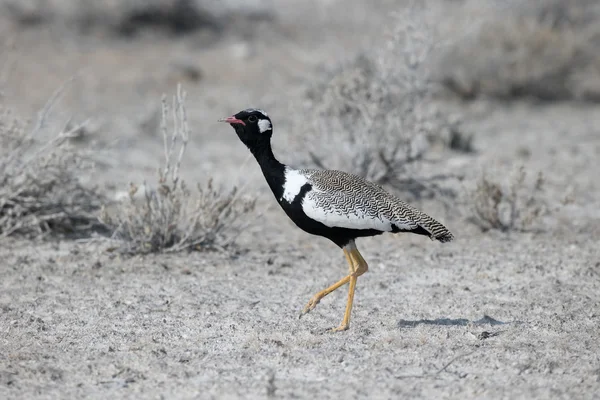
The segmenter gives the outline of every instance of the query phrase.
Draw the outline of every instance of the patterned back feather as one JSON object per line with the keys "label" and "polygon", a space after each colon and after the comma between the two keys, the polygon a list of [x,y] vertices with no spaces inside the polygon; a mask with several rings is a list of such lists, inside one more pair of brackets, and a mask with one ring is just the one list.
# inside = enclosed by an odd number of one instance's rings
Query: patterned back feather
{"label": "patterned back feather", "polygon": [[306,177],[307,181],[312,185],[313,189],[308,195],[314,204],[325,212],[340,215],[345,215],[359,223],[368,219],[389,222],[395,231],[409,231],[423,229],[428,233],[431,239],[446,242],[453,240],[454,236],[447,228],[435,219],[406,203],[388,192],[379,185],[366,180],[362,177],[335,170],[300,169],[298,172]]}

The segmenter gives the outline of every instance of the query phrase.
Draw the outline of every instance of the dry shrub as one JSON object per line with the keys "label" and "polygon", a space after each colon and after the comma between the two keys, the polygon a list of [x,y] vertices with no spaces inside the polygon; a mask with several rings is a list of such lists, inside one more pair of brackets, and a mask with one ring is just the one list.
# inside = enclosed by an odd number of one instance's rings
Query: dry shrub
{"label": "dry shrub", "polygon": [[383,47],[361,55],[348,65],[343,65],[330,72],[326,80],[309,90],[304,112],[294,114],[306,117],[299,120],[295,129],[303,131],[302,153],[307,153],[310,158],[297,161],[321,168],[341,169],[364,177],[380,184],[388,185],[415,198],[428,197],[441,192],[452,194],[439,184],[450,176],[446,173],[425,175],[422,168],[424,163],[430,162],[426,156],[432,141],[444,142],[449,147],[458,147],[466,151],[472,150],[469,138],[461,137],[459,117],[448,115],[436,106],[427,63],[435,42],[435,32],[428,19],[427,10],[411,4],[395,17],[396,25],[387,42]]}
{"label": "dry shrub", "polygon": [[[463,31],[459,37],[454,27],[453,35],[457,40],[449,46],[437,64],[436,77],[452,90],[467,99],[483,94],[500,98],[529,97],[545,100],[575,99],[600,101],[600,3],[596,0],[537,0],[523,1],[513,0],[496,4],[472,0],[450,13],[448,18]],[[473,21],[468,21],[474,15],[479,16]]]}
{"label": "dry shrub", "polygon": [[102,197],[96,188],[84,186],[78,176],[94,166],[82,150],[77,150],[68,143],[73,130],[64,131],[49,141],[40,141],[37,136],[43,126],[52,103],[57,95],[48,104],[41,114],[40,120],[33,131],[28,132],[22,123],[7,110],[0,108],[0,237],[18,234],[30,236],[39,236],[47,233],[80,236],[88,236],[94,231],[102,228],[95,215],[102,202]]}
{"label": "dry shrub", "polygon": [[535,179],[528,179],[525,168],[521,166],[513,177],[507,183],[503,184],[493,180],[485,173],[478,180],[476,188],[471,194],[474,214],[470,220],[485,231],[493,229],[504,231],[526,231],[531,229],[535,221],[546,212],[548,208],[543,198],[543,186],[544,182],[542,172],[538,173]]}
{"label": "dry shrub", "polygon": [[189,134],[185,105],[185,95],[179,85],[173,101],[172,119],[173,123],[172,133],[168,133],[169,106],[163,96],[161,128],[164,140],[165,162],[163,167],[158,169],[157,189],[152,191],[144,181],[141,199],[136,196],[141,189],[135,184],[130,185],[129,198],[119,204],[104,208],[101,219],[113,232],[112,238],[116,240],[121,251],[133,254],[159,252],[172,252],[186,250],[202,250],[225,249],[231,246],[250,220],[244,221],[242,217],[255,209],[255,199],[243,196],[235,187],[229,191],[215,188],[211,179],[202,185],[198,184],[194,190],[190,189],[179,176],[180,165],[186,150]]}

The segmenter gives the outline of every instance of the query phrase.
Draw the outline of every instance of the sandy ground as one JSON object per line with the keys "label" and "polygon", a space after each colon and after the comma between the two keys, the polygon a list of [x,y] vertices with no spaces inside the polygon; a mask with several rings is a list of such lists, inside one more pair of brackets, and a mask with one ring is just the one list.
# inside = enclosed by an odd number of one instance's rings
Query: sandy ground
{"label": "sandy ground", "polygon": [[341,322],[347,290],[341,288],[322,301],[314,311],[299,320],[298,313],[313,294],[339,279],[347,270],[341,251],[332,244],[298,231],[276,206],[258,168],[229,127],[217,125],[216,119],[248,106],[261,105],[282,121],[275,133],[275,149],[283,156],[289,135],[286,115],[311,75],[322,65],[347,58],[379,39],[386,12],[352,15],[356,29],[342,22],[327,26],[317,19],[304,30],[297,17],[311,15],[309,6],[284,15],[280,26],[263,28],[252,41],[230,34],[208,48],[197,45],[195,36],[177,39],[149,36],[130,41],[92,36],[77,37],[69,30],[39,27],[22,30],[3,21],[3,31],[13,32],[15,66],[3,86],[3,94],[22,115],[32,115],[65,80],[80,72],[54,111],[59,124],[64,116],[97,119],[94,143],[104,147],[96,179],[113,188],[125,187],[128,181],[151,177],[162,150],[162,141],[151,120],[163,92],[172,94],[182,75],[177,62],[199,67],[204,77],[199,81],[184,81],[194,134],[184,176],[189,179],[203,179],[209,174],[222,182],[239,181],[258,193],[263,217],[242,234],[238,254],[200,253],[123,257],[110,253],[98,242],[2,240],[0,251],[0,399],[93,398],[323,398],[600,399],[600,182],[597,177],[600,166],[600,107],[578,103],[544,104],[480,100],[467,104],[448,98],[446,107],[465,111],[468,130],[475,133],[476,154],[450,154],[446,163],[464,176],[465,193],[483,167],[506,176],[519,164],[544,173],[549,211],[533,232],[482,232],[467,220],[471,213],[466,194],[455,208],[444,208],[436,198],[417,205],[443,221],[456,234],[456,241],[444,245],[415,235],[385,236],[360,240],[359,246],[371,269],[359,279],[350,331],[334,334],[325,331]]}

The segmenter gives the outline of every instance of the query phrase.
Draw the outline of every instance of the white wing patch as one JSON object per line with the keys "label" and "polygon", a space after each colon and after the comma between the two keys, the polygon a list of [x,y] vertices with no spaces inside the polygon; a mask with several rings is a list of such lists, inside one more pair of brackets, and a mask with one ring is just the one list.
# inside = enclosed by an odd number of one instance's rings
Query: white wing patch
{"label": "white wing patch", "polygon": [[282,198],[285,199],[288,203],[292,203],[294,199],[298,194],[303,186],[308,183],[308,179],[306,175],[302,174],[300,171],[287,168],[285,171],[285,175],[284,192]]}
{"label": "white wing patch", "polygon": [[260,133],[263,133],[268,130],[271,130],[272,126],[270,121],[266,119],[261,119],[258,121],[258,125]]}
{"label": "white wing patch", "polygon": [[397,211],[394,199],[383,196],[376,198],[369,195],[368,188],[359,186],[355,191],[352,187],[331,188],[326,186],[322,188],[313,176],[314,170],[297,170],[287,167],[284,174],[285,178],[283,195],[280,201],[284,199],[291,204],[299,193],[304,185],[309,184],[313,187],[306,193],[302,200],[301,207],[307,217],[331,228],[341,228],[362,230],[371,229],[386,232],[391,232],[396,228],[402,231],[411,231],[419,226],[417,222],[403,215],[402,211]]}
{"label": "white wing patch", "polygon": [[309,193],[304,199],[302,205],[304,213],[310,218],[319,222],[329,227],[335,227],[353,229],[374,229],[384,231],[392,231],[392,221],[386,218],[379,217],[368,215],[364,210],[358,209],[354,209],[352,213],[347,213],[333,209],[326,209],[318,206],[314,198]]}

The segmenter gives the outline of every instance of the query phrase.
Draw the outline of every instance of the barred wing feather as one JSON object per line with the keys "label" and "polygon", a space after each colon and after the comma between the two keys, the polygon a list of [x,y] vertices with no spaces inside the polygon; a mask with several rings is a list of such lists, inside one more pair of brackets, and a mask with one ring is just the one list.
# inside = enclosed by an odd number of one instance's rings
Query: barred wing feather
{"label": "barred wing feather", "polygon": [[329,227],[336,227],[354,229],[373,229],[387,232],[410,231],[424,229],[432,239],[443,241],[449,241],[453,239],[452,235],[447,228],[437,221],[394,196],[386,191],[380,186],[368,181],[361,177],[340,171],[330,170],[301,170],[297,172],[305,176],[308,183],[312,185],[312,190],[307,193],[302,204],[303,210],[307,216]]}

